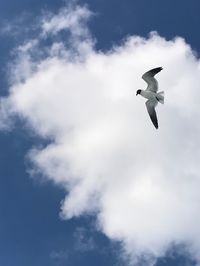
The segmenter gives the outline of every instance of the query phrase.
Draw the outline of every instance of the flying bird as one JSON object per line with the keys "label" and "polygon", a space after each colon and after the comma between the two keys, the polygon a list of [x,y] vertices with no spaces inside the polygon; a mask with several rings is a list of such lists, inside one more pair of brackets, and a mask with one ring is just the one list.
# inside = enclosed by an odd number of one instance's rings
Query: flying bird
{"label": "flying bird", "polygon": [[157,130],[158,128],[158,124],[157,115],[155,109],[158,103],[159,102],[163,104],[164,104],[164,91],[158,92],[158,81],[153,77],[163,69],[162,67],[159,67],[152,69],[143,74],[142,78],[148,85],[146,89],[146,90],[137,89],[136,96],[139,94],[145,98],[148,99],[145,104],[150,117],[152,122]]}

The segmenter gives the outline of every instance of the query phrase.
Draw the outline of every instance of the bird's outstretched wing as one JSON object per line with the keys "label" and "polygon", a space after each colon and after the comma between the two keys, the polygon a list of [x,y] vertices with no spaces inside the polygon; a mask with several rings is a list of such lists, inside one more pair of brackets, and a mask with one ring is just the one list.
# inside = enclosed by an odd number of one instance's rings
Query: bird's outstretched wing
{"label": "bird's outstretched wing", "polygon": [[153,77],[164,68],[160,67],[157,67],[157,68],[152,69],[143,74],[142,78],[147,82],[148,86],[146,90],[149,90],[153,92],[157,92],[158,88],[158,84],[156,79]]}
{"label": "bird's outstretched wing", "polygon": [[146,104],[147,110],[151,119],[151,120],[154,125],[157,130],[158,128],[158,122],[156,113],[155,108],[157,104],[157,101],[148,100],[145,104]]}

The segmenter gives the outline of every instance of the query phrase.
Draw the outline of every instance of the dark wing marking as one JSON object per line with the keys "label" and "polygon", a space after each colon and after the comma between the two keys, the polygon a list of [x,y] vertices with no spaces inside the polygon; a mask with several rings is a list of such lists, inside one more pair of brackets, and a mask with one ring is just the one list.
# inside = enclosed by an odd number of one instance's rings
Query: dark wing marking
{"label": "dark wing marking", "polygon": [[153,69],[152,69],[146,72],[144,75],[146,75],[146,74],[152,77],[153,77],[162,70],[164,69],[162,67],[158,67]]}
{"label": "dark wing marking", "polygon": [[158,128],[158,124],[157,115],[155,109],[155,107],[157,103],[154,101],[149,100],[144,104],[146,104],[147,110],[151,119],[151,120],[154,125],[157,130]]}
{"label": "dark wing marking", "polygon": [[147,82],[148,85],[147,90],[154,91],[152,92],[157,92],[158,88],[158,84],[156,79],[154,77],[156,74],[160,72],[163,68],[162,67],[159,67],[152,69],[143,74],[142,79],[143,77],[143,81],[144,79],[146,83]]}

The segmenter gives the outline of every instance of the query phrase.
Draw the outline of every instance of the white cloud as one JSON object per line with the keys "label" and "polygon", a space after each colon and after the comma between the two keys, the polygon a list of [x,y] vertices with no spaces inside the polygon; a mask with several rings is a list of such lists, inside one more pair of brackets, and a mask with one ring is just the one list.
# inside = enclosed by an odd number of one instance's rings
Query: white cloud
{"label": "white cloud", "polygon": [[[95,213],[101,230],[110,238],[122,241],[126,254],[130,255],[133,261],[142,254],[148,254],[156,258],[165,254],[170,245],[176,243],[185,243],[192,255],[200,262],[200,238],[199,234],[200,220],[200,174],[199,160],[200,156],[200,112],[199,103],[200,65],[190,46],[181,37],[168,41],[154,33],[146,39],[133,35],[121,45],[105,53],[96,51],[88,33],[81,39],[73,37],[72,51],[63,44],[60,48],[65,56],[53,55],[51,48],[48,57],[38,63],[37,68],[29,74],[23,83],[17,80],[10,89],[10,95],[7,100],[12,111],[24,118],[37,133],[46,138],[51,137],[52,143],[43,149],[31,151],[30,157],[37,168],[56,184],[64,186],[67,192],[62,207],[62,216],[67,219],[89,212]],[[144,99],[135,96],[136,89],[147,86],[140,77],[147,69],[163,65],[164,70],[157,76],[161,89],[166,91],[166,104],[157,108],[160,128],[157,132],[152,125],[145,108]],[[54,33],[65,28],[70,29],[76,27],[80,32],[85,28],[90,12],[85,8],[78,7],[74,9],[66,9],[49,20],[43,20],[42,30]],[[79,46],[87,48],[83,57]],[[74,53],[74,47],[77,47],[77,54],[74,60]]]}
{"label": "white cloud", "polygon": [[84,34],[82,33],[88,32],[88,30],[86,27],[82,27],[82,23],[86,22],[84,21],[88,19],[89,19],[92,13],[85,7],[75,6],[70,6],[67,8],[65,8],[60,11],[57,15],[50,13],[49,13],[43,18],[42,23],[42,30],[43,34],[56,34],[60,31],[65,30],[69,30],[73,34],[79,36]]}

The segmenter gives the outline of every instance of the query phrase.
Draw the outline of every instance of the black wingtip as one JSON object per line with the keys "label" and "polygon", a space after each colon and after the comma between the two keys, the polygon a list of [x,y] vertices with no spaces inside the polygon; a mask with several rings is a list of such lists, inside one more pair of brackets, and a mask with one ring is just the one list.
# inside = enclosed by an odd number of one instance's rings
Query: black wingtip
{"label": "black wingtip", "polygon": [[[150,117],[153,124],[156,129],[158,130],[159,126],[158,125],[158,121],[151,117]],[[156,117],[156,119],[157,119],[157,118]]]}
{"label": "black wingtip", "polygon": [[155,122],[157,121],[152,121],[155,128],[158,130],[158,128],[159,128],[157,123]]}
{"label": "black wingtip", "polygon": [[157,70],[159,72],[163,70],[163,67],[158,67],[154,69]]}
{"label": "black wingtip", "polygon": [[145,73],[142,77],[146,76],[144,75],[149,75],[153,77],[162,70],[163,70],[163,67],[157,67],[155,68],[154,68]]}

